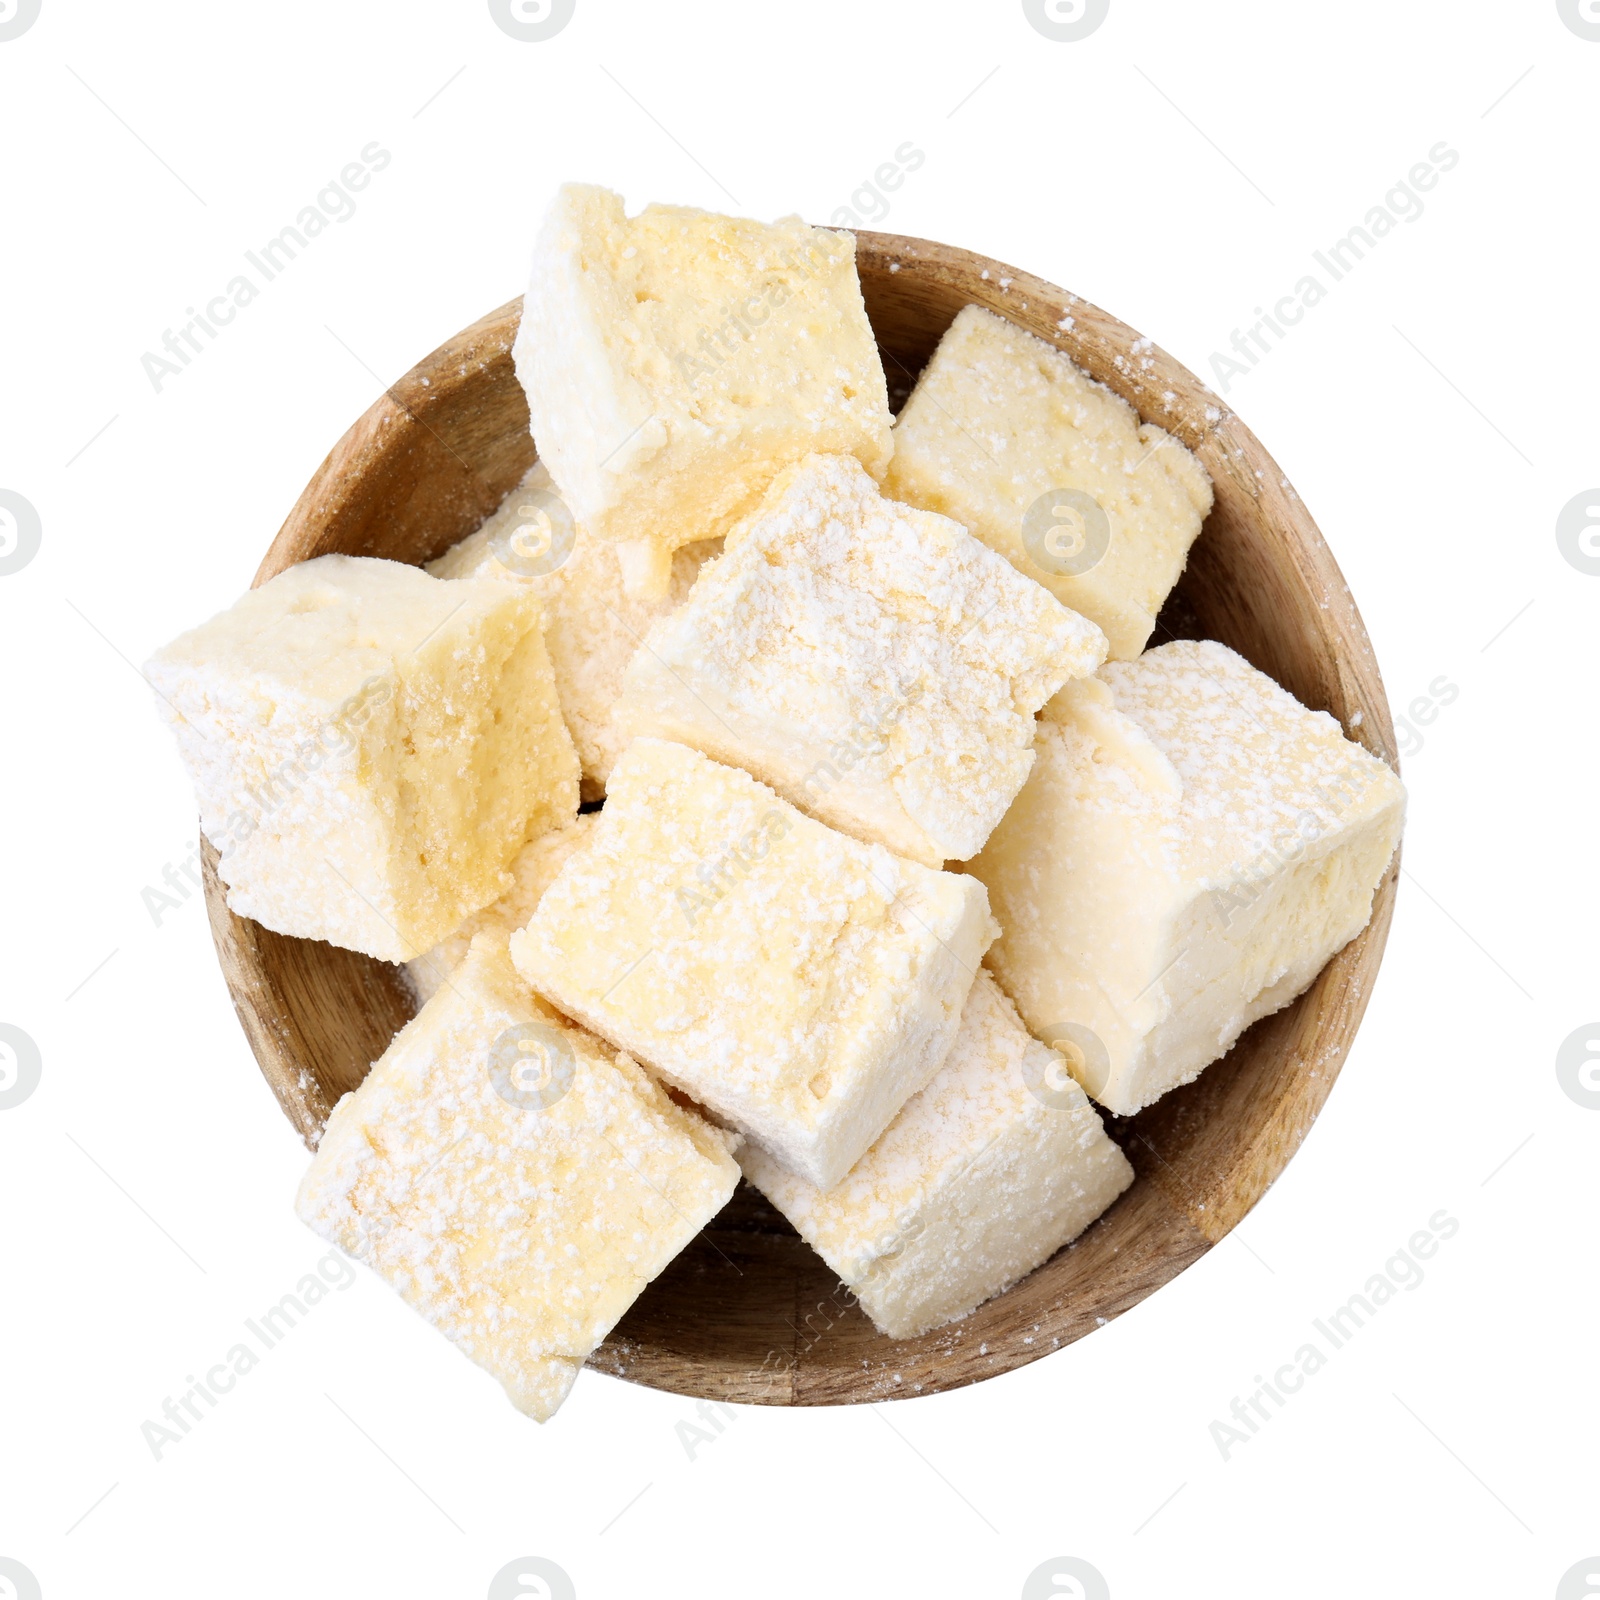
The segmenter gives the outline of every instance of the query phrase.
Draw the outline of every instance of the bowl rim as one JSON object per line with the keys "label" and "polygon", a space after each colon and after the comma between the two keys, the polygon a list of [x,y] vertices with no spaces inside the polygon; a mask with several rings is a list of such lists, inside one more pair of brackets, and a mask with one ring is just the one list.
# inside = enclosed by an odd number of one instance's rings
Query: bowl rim
{"label": "bowl rim", "polygon": [[[1329,962],[1305,994],[1246,1034],[1271,1026],[1277,1052],[1299,1067],[1293,1085],[1228,1164],[1226,1181],[1199,1182],[1174,1155],[1186,1136],[1158,1124],[1129,1136],[1136,1183],[1086,1234],[967,1319],[913,1341],[876,1340],[887,1348],[827,1366],[811,1353],[850,1318],[848,1306],[811,1345],[798,1330],[791,1360],[758,1370],[642,1339],[632,1311],[589,1359],[597,1369],[692,1397],[780,1404],[864,1403],[964,1386],[1028,1363],[1109,1323],[1198,1260],[1248,1213],[1298,1150],[1339,1074],[1370,997],[1392,917],[1399,863],[1398,848],[1375,897],[1368,926]],[[1083,299],[1008,264],[934,241],[861,231],[855,237],[864,280],[888,304],[918,288],[990,308],[1055,345],[1129,402],[1141,417],[1180,438],[1240,505],[1253,501],[1257,520],[1282,530],[1275,549],[1318,614],[1302,622],[1303,645],[1313,646],[1328,709],[1351,737],[1399,772],[1392,719],[1373,651],[1353,597],[1309,511],[1252,432],[1208,386],[1144,336]],[[447,487],[459,529],[418,560],[454,542],[491,511],[533,459],[532,440],[490,442],[505,458],[486,471],[473,463],[479,439],[472,387],[504,376],[521,312],[518,297],[460,331],[402,375],[349,427],[315,471],[262,560],[253,585],[322,552],[379,554],[365,528],[385,512],[376,486],[398,451],[432,458],[432,470],[460,479]],[[207,904],[220,963],[252,1052],[287,1116],[312,1149],[337,1096],[307,1066],[309,1040],[290,1012],[273,935],[228,910],[210,842],[203,840]],[[1113,1226],[1125,1237],[1102,1262],[1104,1281],[1051,1307],[1042,1339],[1016,1328],[981,1341],[966,1337],[996,1319],[985,1315]],[[410,995],[366,958],[319,944],[304,964],[324,963],[376,1013],[403,1017]],[[725,1260],[755,1236],[711,1226],[705,1235]],[[806,1282],[838,1281],[823,1268]],[[1218,1061],[1196,1083],[1223,1072]]]}

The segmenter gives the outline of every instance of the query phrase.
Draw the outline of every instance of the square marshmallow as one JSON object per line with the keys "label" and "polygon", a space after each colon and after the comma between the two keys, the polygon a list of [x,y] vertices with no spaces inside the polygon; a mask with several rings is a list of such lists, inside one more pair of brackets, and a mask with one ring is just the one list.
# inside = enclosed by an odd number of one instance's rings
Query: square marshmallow
{"label": "square marshmallow", "polygon": [[953,1038],[981,954],[995,933],[981,885],[973,878],[931,870],[839,834],[799,813],[754,779],[679,745],[648,738],[634,741],[613,771],[610,792],[586,846],[568,861],[511,947],[516,967],[538,992],[768,1149],[780,1162],[824,1188],[836,1183],[937,1070]]}
{"label": "square marshmallow", "polygon": [[503,938],[483,933],[451,980],[399,1034],[359,1088],[337,1104],[295,1202],[302,1221],[382,1276],[408,1303],[503,1385],[514,1405],[542,1422],[561,1405],[585,1360],[638,1296],[728,1200],[740,1176],[726,1135],[674,1103],[632,1060],[612,1052],[530,995],[508,961]]}
{"label": "square marshmallow", "polygon": [[1089,1093],[1117,1115],[1134,1113],[1222,1056],[1250,1023],[1292,1001],[1369,921],[1374,893],[1399,841],[1405,790],[1387,766],[1345,736],[1333,717],[1309,709],[1220,643],[1181,641],[1103,668],[1097,678],[1068,686],[1041,716],[1035,772],[971,871],[987,884],[1004,932],[989,963],[1033,1032],[1065,1051]]}
{"label": "square marshmallow", "polygon": [[809,227],[792,216],[771,225],[656,204],[629,219],[618,196],[598,187],[567,185],[558,192],[538,236],[514,354],[538,447],[578,521],[599,537],[620,540],[629,590],[657,598],[666,591],[673,549],[718,535],[753,506],[777,470],[811,451],[849,452],[880,478],[892,452],[886,384],[856,275],[853,234]]}
{"label": "square marshmallow", "polygon": [[1133,659],[1142,651],[1214,498],[1207,472],[1180,441],[1139,417],[1128,404],[1050,345],[985,309],[969,304],[946,332],[896,422],[894,455],[884,492],[957,521],[1106,632],[1112,659]]}
{"label": "square marshmallow", "polygon": [[776,1205],[856,1296],[879,1330],[892,1338],[909,1338],[960,1317],[1021,1279],[1092,1223],[1132,1183],[1132,1169],[1058,1054],[1031,1038],[992,978],[982,972],[970,990],[957,1036],[941,1069],[839,1184],[825,1192],[786,1171],[762,1151],[748,1144],[738,1154],[746,1176]]}
{"label": "square marshmallow", "polygon": [[780,473],[754,514],[729,533],[723,557],[705,568],[685,604],[653,627],[628,669],[615,716],[621,729],[687,742],[718,760],[744,767],[793,802],[833,826],[933,867],[976,854],[1032,768],[1035,713],[1066,680],[1092,672],[1105,656],[1104,636],[948,518],[887,501],[853,458],[814,455]]}
{"label": "square marshmallow", "polygon": [[418,956],[511,886],[507,865],[526,841],[573,819],[578,803],[578,763],[560,711],[534,594],[516,585],[443,582],[411,567],[386,560],[329,555],[292,567],[160,651],[146,666],[198,793],[203,830],[218,850],[231,909],[283,934],[323,940],[394,962]]}

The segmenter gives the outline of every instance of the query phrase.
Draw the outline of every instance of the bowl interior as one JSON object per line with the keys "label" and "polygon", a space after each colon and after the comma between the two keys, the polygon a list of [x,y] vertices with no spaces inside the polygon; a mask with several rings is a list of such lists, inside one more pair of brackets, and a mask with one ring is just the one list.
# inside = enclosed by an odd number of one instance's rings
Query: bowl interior
{"label": "bowl interior", "polygon": [[[789,1224],[748,1185],[635,1304],[590,1364],[636,1381],[695,1396],[783,1404],[864,1402],[953,1388],[1023,1365],[1095,1329],[1173,1278],[1237,1224],[1291,1158],[1331,1088],[1364,1009],[1389,927],[1396,869],[1390,868],[1367,930],[1333,960],[1299,1001],[1252,1027],[1224,1060],[1134,1118],[1107,1120],[1137,1172],[1134,1186],[1085,1234],[1012,1289],[956,1324],[912,1340],[885,1340]],[[1309,514],[1254,437],[1193,375],[1114,318],[1039,279],[959,249],[895,235],[858,234],[861,283],[897,409],[955,313],[969,301],[990,307],[1055,345],[1196,452],[1212,476],[1217,501],[1159,624],[1157,637],[1212,637],[1230,645],[1312,707],[1329,711],[1366,747],[1396,766],[1390,713],[1360,616]],[[333,551],[424,562],[472,530],[533,464],[527,409],[509,360],[521,302],[511,302],[462,332],[398,381],[335,445],[285,523],[256,576],[258,583],[298,561]],[[222,967],[257,1060],[291,1122],[313,1144],[332,1104],[361,1079],[414,1007],[394,967],[320,942],[284,938],[230,913],[207,851],[207,900]]]}

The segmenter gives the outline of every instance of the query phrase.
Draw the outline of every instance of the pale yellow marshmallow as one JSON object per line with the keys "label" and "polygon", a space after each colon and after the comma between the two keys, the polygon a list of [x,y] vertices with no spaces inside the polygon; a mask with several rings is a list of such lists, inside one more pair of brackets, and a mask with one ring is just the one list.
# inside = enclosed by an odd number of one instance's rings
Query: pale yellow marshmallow
{"label": "pale yellow marshmallow", "polygon": [[1050,345],[985,309],[969,304],[946,332],[896,422],[894,455],[884,491],[909,503],[949,515],[1106,632],[1112,659],[1132,659],[1141,652],[1214,498],[1207,472],[1181,442],[1153,424],[1142,424],[1133,409]]}
{"label": "pale yellow marshmallow", "polygon": [[826,1192],[789,1173],[752,1144],[738,1152],[745,1174],[775,1204],[851,1290],[879,1329],[891,1338],[909,1338],[956,1319],[1008,1288],[1084,1231],[1132,1182],[1132,1169],[1059,1055],[1030,1037],[992,978],[983,972],[972,985],[955,1042],[938,1074],[904,1109],[844,1179]]}
{"label": "pale yellow marshmallow", "polygon": [[1040,717],[1037,767],[971,871],[986,883],[1004,931],[989,963],[1034,1033],[1064,1050],[1090,1093],[1110,1110],[1126,1116],[1192,1078],[1228,1050],[1246,1026],[1301,994],[1331,956],[1363,929],[1403,823],[1404,789],[1388,767],[1345,737],[1333,717],[1310,710],[1218,642],[1171,643],[1062,691]]}
{"label": "pale yellow marshmallow", "polygon": [[302,1221],[380,1274],[419,1312],[501,1383],[515,1406],[542,1422],[561,1405],[587,1357],[644,1289],[727,1201],[739,1179],[730,1136],[678,1106],[627,1055],[614,1054],[528,993],[507,959],[503,937],[482,933],[451,980],[395,1038],[361,1086],[337,1104],[295,1202]]}
{"label": "pale yellow marshmallow", "polygon": [[680,740],[719,760],[742,766],[825,823],[930,866],[969,858],[981,847],[1033,766],[1034,714],[1067,679],[1091,673],[1105,656],[1101,633],[950,520],[886,500],[852,457],[817,455],[789,467],[772,483],[758,510],[729,533],[725,555],[705,569],[685,605],[655,625],[629,667],[615,717],[620,729]]}
{"label": "pale yellow marshmallow", "polygon": [[230,908],[280,933],[330,942],[396,962],[421,954],[510,887],[509,863],[526,841],[572,820],[578,805],[578,763],[560,711],[535,594],[525,588],[492,583],[447,584],[405,564],[331,554],[291,568],[159,651],[145,668],[196,788],[204,832],[217,848]]}
{"label": "pale yellow marshmallow", "polygon": [[544,464],[538,461],[484,525],[427,566],[440,579],[489,578],[529,584],[539,595],[544,614],[545,637],[562,709],[581,762],[584,799],[600,799],[611,768],[627,740],[611,719],[627,665],[652,624],[675,609],[687,595],[702,564],[721,548],[716,540],[683,546],[674,551],[668,593],[654,602],[626,594],[616,543],[590,535],[570,517]]}
{"label": "pale yellow marshmallow", "polygon": [[570,825],[543,835],[523,848],[510,864],[513,885],[492,905],[466,919],[458,929],[425,954],[406,963],[405,976],[419,1003],[425,1003],[445,984],[466,955],[475,936],[481,932],[493,932],[507,938],[526,924],[546,889],[573,854],[584,844],[595,821],[595,813],[580,814]]}
{"label": "pale yellow marshmallow", "polygon": [[600,537],[619,540],[629,591],[658,598],[667,591],[673,549],[719,535],[751,508],[777,470],[813,450],[851,453],[880,478],[892,449],[885,380],[858,283],[852,234],[813,228],[792,217],[770,225],[658,204],[629,219],[619,196],[600,188],[571,184],[560,189],[539,231],[514,354],[539,449],[579,523]]}
{"label": "pale yellow marshmallow", "polygon": [[518,970],[540,993],[767,1148],[780,1162],[824,1188],[836,1183],[937,1070],[952,1040],[979,959],[995,932],[982,887],[971,877],[934,871],[844,836],[801,814],[751,777],[678,745],[645,737],[632,743],[613,771],[608,799],[585,846],[568,861],[511,947]]}

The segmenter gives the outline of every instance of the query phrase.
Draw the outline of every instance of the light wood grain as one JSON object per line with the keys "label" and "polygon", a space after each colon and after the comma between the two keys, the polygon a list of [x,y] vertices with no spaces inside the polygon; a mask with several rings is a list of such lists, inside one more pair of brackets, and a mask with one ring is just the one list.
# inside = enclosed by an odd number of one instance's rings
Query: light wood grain
{"label": "light wood grain", "polygon": [[[1138,1172],[1134,1187],[1074,1245],[963,1321],[913,1341],[884,1340],[787,1223],[748,1186],[642,1296],[590,1363],[633,1380],[689,1395],[777,1404],[857,1403],[962,1386],[1042,1357],[1129,1309],[1187,1267],[1238,1223],[1292,1158],[1334,1083],[1372,990],[1389,924],[1396,877],[1390,871],[1368,930],[1332,961],[1301,1000],[1251,1029],[1224,1061],[1136,1117],[1109,1123]],[[901,400],[957,311],[968,302],[987,306],[1054,344],[1198,454],[1215,482],[1216,503],[1156,637],[1213,637],[1230,645],[1312,707],[1329,711],[1366,747],[1396,766],[1391,718],[1369,642],[1353,600],[1310,515],[1251,432],[1190,373],[1113,317],[1027,274],[947,245],[865,232],[858,236],[862,287],[894,395]],[[472,530],[533,463],[527,409],[509,360],[521,303],[512,301],[464,331],[391,387],[333,448],[262,561],[258,584],[300,560],[335,550],[421,563]],[[276,936],[228,911],[208,851],[205,888],[223,971],[262,1074],[309,1145],[338,1097],[356,1085],[412,1007],[394,968],[328,945]]]}

